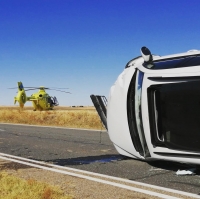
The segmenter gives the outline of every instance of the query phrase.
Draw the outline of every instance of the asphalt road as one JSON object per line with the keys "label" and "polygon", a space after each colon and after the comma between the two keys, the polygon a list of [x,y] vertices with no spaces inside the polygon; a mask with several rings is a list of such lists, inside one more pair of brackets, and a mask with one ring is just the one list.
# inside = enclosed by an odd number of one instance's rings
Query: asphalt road
{"label": "asphalt road", "polygon": [[146,163],[141,161],[132,159],[119,155],[113,146],[106,132],[83,130],[42,127],[17,125],[0,124],[0,152],[18,156],[60,165],[94,172],[122,178],[126,178],[132,180],[165,187],[179,190],[192,193],[199,194],[200,192],[200,167],[196,169],[196,175],[178,176],[176,174],[177,169],[184,169],[193,168],[193,166],[187,167],[185,165],[169,162],[159,161]]}

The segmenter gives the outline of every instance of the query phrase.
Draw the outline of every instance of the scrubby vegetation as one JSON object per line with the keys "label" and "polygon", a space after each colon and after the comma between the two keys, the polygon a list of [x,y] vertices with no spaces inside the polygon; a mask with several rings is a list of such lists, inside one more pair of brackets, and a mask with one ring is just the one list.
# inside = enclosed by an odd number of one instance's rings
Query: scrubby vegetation
{"label": "scrubby vegetation", "polygon": [[5,123],[11,123],[26,124],[35,125],[52,126],[56,126],[74,128],[98,129],[103,129],[102,124],[98,115],[95,109],[93,108],[88,109],[84,108],[72,109],[74,108],[63,109],[59,109],[48,111],[34,111],[26,109],[21,109],[17,108],[0,108],[0,122]]}
{"label": "scrubby vegetation", "polygon": [[34,199],[72,199],[72,196],[68,195],[65,194],[59,187],[53,186],[30,179],[29,180],[21,179],[17,177],[10,175],[5,172],[1,172],[0,175],[0,198],[5,199],[29,199],[27,198]]}

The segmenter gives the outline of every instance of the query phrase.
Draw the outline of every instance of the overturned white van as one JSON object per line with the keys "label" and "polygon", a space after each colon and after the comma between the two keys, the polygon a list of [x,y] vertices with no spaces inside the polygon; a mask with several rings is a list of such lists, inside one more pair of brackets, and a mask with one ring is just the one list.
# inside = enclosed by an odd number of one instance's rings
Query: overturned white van
{"label": "overturned white van", "polygon": [[92,95],[91,97],[95,103],[101,118],[108,131],[109,136],[115,147],[118,152],[123,155],[138,159],[149,160],[155,160],[160,159],[195,164],[200,164],[200,51],[196,50],[191,50],[185,53],[169,55],[170,56],[158,56],[152,55],[148,48],[142,46],[141,51],[142,56],[137,57],[128,62],[123,71],[119,76],[114,84],[111,88],[107,104],[101,102],[101,96]]}

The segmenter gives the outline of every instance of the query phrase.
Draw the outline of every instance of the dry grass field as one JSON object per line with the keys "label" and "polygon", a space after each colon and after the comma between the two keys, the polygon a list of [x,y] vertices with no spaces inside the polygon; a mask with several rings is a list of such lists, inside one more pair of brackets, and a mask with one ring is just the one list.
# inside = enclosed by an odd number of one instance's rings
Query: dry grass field
{"label": "dry grass field", "polygon": [[24,107],[24,109],[21,109],[17,106],[8,107],[4,106],[0,106],[0,122],[5,123],[29,124],[32,125],[54,126],[65,127],[74,128],[95,129],[104,129],[101,122],[99,117],[94,107],[55,107],[54,110],[44,111],[33,111],[33,107]]}
{"label": "dry grass field", "polygon": [[28,199],[26,198],[35,199],[72,199],[73,197],[69,195],[64,193],[58,186],[52,186],[45,183],[39,182],[35,180],[31,179],[25,180],[26,179],[21,179],[15,176],[9,175],[8,173],[4,172],[0,172],[0,185],[1,183],[0,190],[0,198],[5,199]]}

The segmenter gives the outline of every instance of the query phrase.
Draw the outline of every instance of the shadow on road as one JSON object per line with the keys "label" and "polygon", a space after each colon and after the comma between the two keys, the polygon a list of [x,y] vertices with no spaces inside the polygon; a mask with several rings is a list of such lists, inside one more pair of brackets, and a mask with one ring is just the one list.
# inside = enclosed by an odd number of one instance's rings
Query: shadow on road
{"label": "shadow on road", "polygon": [[81,165],[95,163],[107,163],[111,162],[118,161],[125,159],[126,158],[120,155],[114,155],[110,154],[112,155],[106,155],[94,156],[80,157],[64,159],[59,159],[49,160],[45,162],[50,162],[54,164],[62,166],[75,165]]}
{"label": "shadow on road", "polygon": [[[83,157],[79,157],[63,159],[56,159],[46,160],[46,162],[47,162],[62,166],[79,165],[84,165],[96,163],[108,163],[113,162],[129,160],[129,165],[133,159],[125,156],[113,154],[106,154],[108,155],[89,156]],[[173,171],[175,172],[179,170],[187,170],[193,168],[195,168],[195,173],[196,175],[200,175],[200,166],[196,165],[192,165],[174,162],[166,161],[152,161],[146,162],[141,160],[137,160],[137,161],[146,163],[147,164],[155,169],[162,169],[168,171]],[[133,165],[134,168],[135,165]],[[40,161],[42,160],[37,160]],[[133,163],[134,164],[134,160]]]}

